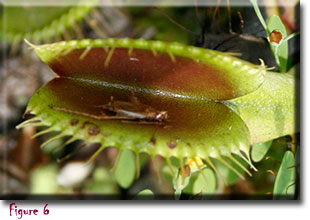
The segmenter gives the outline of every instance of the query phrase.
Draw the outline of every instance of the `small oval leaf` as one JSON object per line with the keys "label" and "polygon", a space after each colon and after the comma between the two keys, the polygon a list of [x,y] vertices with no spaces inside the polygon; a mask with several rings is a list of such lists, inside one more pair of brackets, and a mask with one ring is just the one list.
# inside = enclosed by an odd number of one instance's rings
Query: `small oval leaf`
{"label": "small oval leaf", "polygon": [[295,163],[294,154],[290,151],[286,151],[282,160],[281,165],[276,178],[273,193],[273,198],[276,199],[293,199],[294,197],[296,180],[295,177]]}
{"label": "small oval leaf", "polygon": [[262,160],[268,151],[272,143],[272,139],[271,141],[269,141],[262,143],[255,144],[252,146],[251,157],[254,162],[258,162]]}
{"label": "small oval leaf", "polygon": [[115,172],[115,177],[119,185],[123,188],[129,188],[133,182],[135,177],[135,158],[133,152],[132,152],[128,150],[122,150],[120,153],[119,158],[116,165]]}
{"label": "small oval leaf", "polygon": [[196,195],[200,193],[205,194],[213,194],[216,188],[216,177],[214,173],[211,169],[207,168],[204,169],[192,175],[188,185],[182,192],[182,193],[193,194],[191,195]]}
{"label": "small oval leaf", "polygon": [[145,189],[143,190],[137,194],[134,198],[134,200],[150,200],[154,199],[154,193],[149,189]]}

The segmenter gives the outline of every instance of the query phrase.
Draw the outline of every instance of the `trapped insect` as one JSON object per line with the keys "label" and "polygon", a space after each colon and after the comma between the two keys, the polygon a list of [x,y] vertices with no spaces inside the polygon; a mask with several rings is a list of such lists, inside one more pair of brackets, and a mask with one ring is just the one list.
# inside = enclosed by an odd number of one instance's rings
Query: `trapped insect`
{"label": "trapped insect", "polygon": [[123,122],[130,121],[135,121],[149,123],[155,123],[160,124],[167,121],[168,117],[168,111],[159,111],[148,105],[141,103],[135,95],[133,90],[131,90],[130,102],[114,100],[114,98],[112,95],[109,104],[95,106],[98,108],[102,108],[101,115],[88,114],[90,113],[76,111],[60,107],[52,107],[53,109],[61,111],[90,117],[91,118],[99,120],[122,120]]}

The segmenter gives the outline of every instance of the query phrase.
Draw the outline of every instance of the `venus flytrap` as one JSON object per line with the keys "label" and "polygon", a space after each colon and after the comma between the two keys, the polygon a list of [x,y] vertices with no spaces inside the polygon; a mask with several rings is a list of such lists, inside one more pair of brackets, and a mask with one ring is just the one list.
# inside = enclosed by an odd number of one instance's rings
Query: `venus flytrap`
{"label": "venus flytrap", "polygon": [[[296,132],[294,124],[294,77],[288,74],[279,74],[268,71],[264,64],[257,66],[232,56],[231,54],[174,43],[124,38],[126,39],[103,39],[62,42],[38,46],[30,44],[40,58],[50,66],[58,76],[37,91],[31,99],[25,112],[35,114],[34,118],[21,124],[19,128],[31,125],[46,126],[50,127],[45,133],[52,131],[61,131],[53,140],[67,136],[72,136],[72,140],[82,139],[89,143],[101,143],[100,151],[109,146],[113,146],[123,150],[131,150],[137,155],[144,152],[153,158],[160,154],[170,165],[172,156],[181,161],[188,160],[187,168],[202,172],[201,165],[211,168],[220,175],[214,162],[221,164],[243,179],[243,171],[251,175],[246,166],[235,159],[233,155],[239,156],[251,169],[255,169],[250,160],[249,151],[250,144],[259,143]],[[167,112],[167,120],[158,123],[142,120],[137,116],[146,112],[137,112],[137,102],[149,109],[155,109]],[[180,164],[174,179],[174,185],[177,196],[189,184],[191,173],[184,175],[184,166]],[[131,115],[130,119],[114,120],[114,115],[125,111]],[[114,101],[123,104],[113,108],[102,107],[110,104],[112,97]],[[129,187],[135,175],[133,171],[124,187]],[[134,90],[134,98],[130,92]],[[134,161],[131,167],[136,167]]]}

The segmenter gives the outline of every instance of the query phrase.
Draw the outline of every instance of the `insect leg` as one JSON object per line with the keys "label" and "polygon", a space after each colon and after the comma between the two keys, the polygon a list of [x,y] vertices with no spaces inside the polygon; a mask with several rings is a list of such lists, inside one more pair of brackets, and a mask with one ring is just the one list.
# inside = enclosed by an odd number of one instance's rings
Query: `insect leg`
{"label": "insect leg", "polygon": [[64,112],[69,113],[70,113],[83,116],[89,117],[94,119],[101,120],[105,119],[106,116],[104,115],[95,115],[88,113],[72,110],[66,108],[58,107],[50,107],[55,110]]}

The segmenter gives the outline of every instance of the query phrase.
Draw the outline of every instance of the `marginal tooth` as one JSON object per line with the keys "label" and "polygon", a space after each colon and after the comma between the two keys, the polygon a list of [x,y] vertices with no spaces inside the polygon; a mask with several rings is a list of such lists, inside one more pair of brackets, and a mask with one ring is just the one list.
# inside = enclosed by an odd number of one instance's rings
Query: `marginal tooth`
{"label": "marginal tooth", "polygon": [[244,180],[245,179],[240,172],[239,172],[228,163],[223,159],[220,157],[216,158],[223,164],[227,167],[242,179]]}
{"label": "marginal tooth", "polygon": [[107,68],[112,57],[113,53],[115,49],[115,47],[112,47],[109,52],[107,57],[106,58],[106,59],[104,63],[104,67],[106,67]]}
{"label": "marginal tooth", "polygon": [[67,140],[64,144],[64,146],[65,146],[77,140],[79,140],[75,137],[71,137],[71,138]]}
{"label": "marginal tooth", "polygon": [[32,118],[30,119],[29,119],[16,126],[16,129],[21,129],[19,128],[27,127],[27,126],[35,124],[34,122],[39,122],[41,121],[36,118]]}
{"label": "marginal tooth", "polygon": [[43,148],[51,142],[55,140],[59,139],[66,136],[65,134],[61,133],[49,139],[43,143],[41,144],[41,148]]}
{"label": "marginal tooth", "polygon": [[82,60],[83,60],[91,49],[92,49],[91,46],[88,46],[83,52],[80,56],[79,59]]}
{"label": "marginal tooth", "polygon": [[[29,125],[35,127],[46,126],[43,122],[42,122],[41,121],[36,123],[32,123]],[[27,124],[27,126],[28,126],[28,125]]]}
{"label": "marginal tooth", "polygon": [[205,159],[205,160],[208,166],[209,165],[211,167],[224,183],[226,185],[228,185],[227,181],[225,179],[220,173],[209,157],[208,157],[206,158]]}
{"label": "marginal tooth", "polygon": [[60,163],[68,159],[78,152],[82,147],[85,147],[84,143],[83,145],[79,146],[78,149],[77,149],[74,151],[68,154],[61,158],[57,158],[56,161],[58,163]]}
{"label": "marginal tooth", "polygon": [[98,150],[94,153],[86,163],[87,164],[89,164],[94,161],[95,158],[103,151],[105,147],[104,146],[100,146]]}
{"label": "marginal tooth", "polygon": [[151,50],[154,56],[157,56],[157,52],[154,47],[151,47]]}
{"label": "marginal tooth", "polygon": [[246,157],[240,152],[239,156],[250,165],[250,166],[254,171],[258,171],[249,159]]}
{"label": "marginal tooth", "polygon": [[133,46],[130,46],[128,52],[128,56],[130,57],[133,51]]}
{"label": "marginal tooth", "polygon": [[75,47],[71,47],[67,48],[66,50],[64,50],[63,54],[64,56],[69,54],[69,53],[75,49]]}
{"label": "marginal tooth", "polygon": [[57,152],[58,150],[63,148],[67,145],[77,140],[79,140],[75,137],[71,137],[71,138],[66,141],[66,142],[59,146],[53,149],[52,152],[53,153]]}
{"label": "marginal tooth", "polygon": [[229,155],[229,158],[243,170],[250,176],[252,176],[252,174],[247,170],[249,169],[247,169],[237,160],[231,155]]}
{"label": "marginal tooth", "polygon": [[176,61],[175,57],[171,51],[169,49],[167,52],[172,62],[175,63]]}
{"label": "marginal tooth", "polygon": [[24,40],[26,44],[27,44],[31,47],[30,48],[34,49],[38,49],[41,48],[37,45],[35,45],[31,43],[25,38]]}
{"label": "marginal tooth", "polygon": [[35,138],[39,136],[50,132],[54,130],[51,126],[50,128],[48,128],[37,133],[31,136],[31,138]]}

